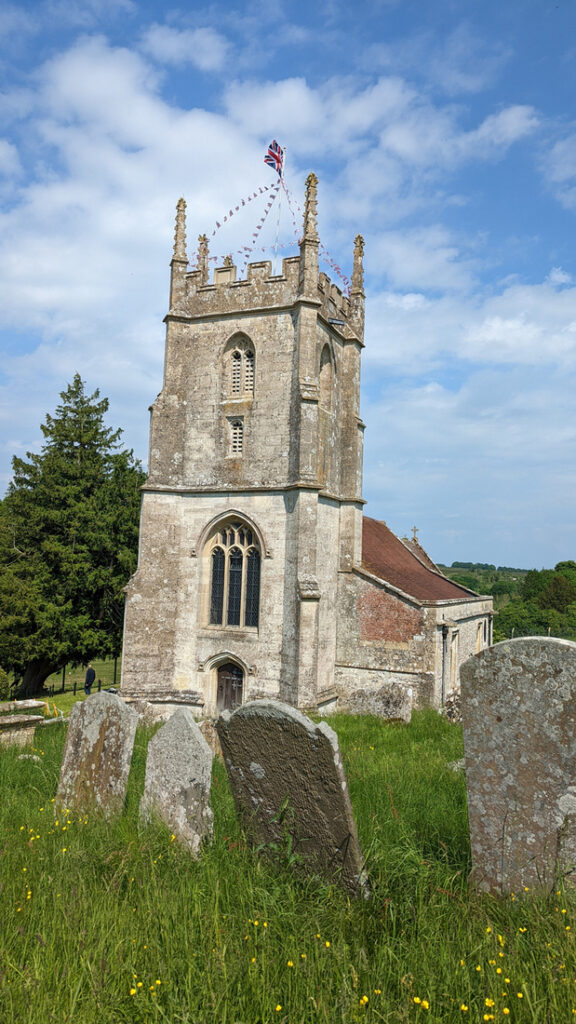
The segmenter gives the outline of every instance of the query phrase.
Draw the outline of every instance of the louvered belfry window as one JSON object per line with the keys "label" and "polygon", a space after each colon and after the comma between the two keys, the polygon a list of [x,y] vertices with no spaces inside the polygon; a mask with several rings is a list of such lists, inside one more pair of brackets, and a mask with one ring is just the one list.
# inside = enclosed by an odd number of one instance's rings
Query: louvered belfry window
{"label": "louvered belfry window", "polygon": [[243,453],[243,422],[240,420],[233,420],[231,423],[231,450],[232,454],[239,455]]}
{"label": "louvered belfry window", "polygon": [[252,397],[254,393],[255,365],[255,359],[254,352],[248,342],[241,342],[233,351],[230,358],[230,382],[229,386],[231,397],[245,398]]}
{"label": "louvered belfry window", "polygon": [[232,522],[220,528],[211,541],[211,565],[210,624],[233,627],[244,627],[257,628],[259,623],[260,571],[261,555],[252,530],[240,522]]}

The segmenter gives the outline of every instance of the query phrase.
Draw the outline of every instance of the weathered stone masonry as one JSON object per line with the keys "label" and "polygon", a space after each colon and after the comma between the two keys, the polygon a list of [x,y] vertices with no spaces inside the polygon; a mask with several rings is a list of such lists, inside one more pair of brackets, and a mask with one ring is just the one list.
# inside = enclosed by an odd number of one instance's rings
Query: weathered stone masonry
{"label": "weathered stone masonry", "polygon": [[[359,414],[360,362],[364,331],[363,242],[356,238],[350,298],[319,271],[315,176],[307,181],[304,227],[299,256],[283,260],[281,274],[272,275],[270,262],[252,263],[241,281],[230,259],[209,278],[207,240],[200,236],[196,270],[187,269],[184,200],[179,201],[172,266],[163,387],[151,410],[149,476],[143,493],[139,566],[127,589],[122,691],[126,698],[189,704],[197,714],[210,714],[257,697],[272,696],[301,707],[316,707],[361,687],[376,688],[386,677],[411,682],[421,702],[438,702],[453,665],[477,649],[479,626],[486,645],[492,604],[446,580],[381,525],[362,518],[362,424]],[[461,653],[449,650],[443,631],[460,635]],[[381,562],[393,564],[392,579],[381,573]],[[412,594],[409,580],[418,576],[420,589]],[[364,562],[368,547],[376,563]],[[367,549],[366,523],[372,526]]]}

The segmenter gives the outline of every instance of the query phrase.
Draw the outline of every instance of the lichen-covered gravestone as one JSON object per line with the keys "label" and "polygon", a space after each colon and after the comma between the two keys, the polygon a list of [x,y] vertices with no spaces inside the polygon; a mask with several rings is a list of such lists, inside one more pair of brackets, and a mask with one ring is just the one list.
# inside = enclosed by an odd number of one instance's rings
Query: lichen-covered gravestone
{"label": "lichen-covered gravestone", "polygon": [[145,821],[155,816],[163,821],[179,840],[196,856],[203,840],[212,835],[213,817],[209,802],[210,798],[211,771],[213,755],[190,710],[181,708],[162,726],[149,743],[146,768],[145,787],[140,806],[140,814]]}
{"label": "lichen-covered gravestone", "polygon": [[523,638],[499,643],[468,660],[461,668],[461,697],[473,869],[471,878],[481,889],[498,892],[522,891],[524,887],[550,890],[559,876],[576,880],[576,643],[551,638]]}
{"label": "lichen-covered gravestone", "polygon": [[225,712],[217,721],[217,728],[237,810],[249,838],[256,845],[280,848],[289,841],[291,851],[296,854],[302,864],[331,880],[339,880],[355,895],[365,895],[367,890],[362,857],[336,734],[326,723],[316,724],[296,709],[277,700],[256,700],[241,707],[233,713]]}
{"label": "lichen-covered gravestone", "polygon": [[342,701],[344,709],[350,714],[371,715],[393,722],[401,721],[410,724],[413,706],[413,690],[409,687],[405,687],[387,682],[383,684],[377,689],[371,691],[361,690],[355,691]]}
{"label": "lichen-covered gravestone", "polygon": [[121,812],[125,798],[138,716],[116,695],[103,691],[72,707],[55,805],[56,809],[66,807],[83,812],[95,808],[107,818]]}

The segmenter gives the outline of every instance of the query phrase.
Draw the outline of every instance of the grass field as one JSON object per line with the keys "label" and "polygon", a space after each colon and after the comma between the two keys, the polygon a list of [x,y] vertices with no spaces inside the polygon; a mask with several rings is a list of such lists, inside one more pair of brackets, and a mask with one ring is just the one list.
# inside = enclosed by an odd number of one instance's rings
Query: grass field
{"label": "grass field", "polygon": [[[96,673],[96,681],[92,692],[96,691],[99,679],[103,688],[114,684],[114,659],[93,660],[92,664]],[[64,674],[64,692],[73,691],[75,685],[77,690],[83,689],[86,672],[86,666],[67,667]],[[62,672],[57,672],[47,678],[45,685],[46,690],[53,688],[56,696],[62,689],[63,676]],[[121,665],[121,658],[117,658],[116,667],[116,686],[120,687]]]}
{"label": "grass field", "polygon": [[237,824],[223,765],[215,762],[213,786],[215,836],[198,861],[192,861],[161,825],[139,827],[137,809],[143,782],[148,733],[139,730],[124,816],[110,824],[70,813],[54,819],[53,806],[66,725],[55,725],[37,732],[36,749],[40,762],[18,760],[19,749],[1,749],[0,868],[2,907],[0,930],[0,1021],[4,1024],[108,1024],[166,1022],[173,1024],[299,1024],[306,1022],[408,1022],[505,1021],[559,1024],[576,1019],[575,897],[559,888],[548,898],[524,892],[500,900],[470,891],[466,880],[470,866],[464,779],[446,766],[461,756],[461,730],[431,712],[419,712],[410,726],[384,724],[373,718],[336,718],[332,722],[339,736],[373,893],[369,901],[350,901],[344,892],[313,877],[294,877],[289,849],[274,863],[248,849]]}

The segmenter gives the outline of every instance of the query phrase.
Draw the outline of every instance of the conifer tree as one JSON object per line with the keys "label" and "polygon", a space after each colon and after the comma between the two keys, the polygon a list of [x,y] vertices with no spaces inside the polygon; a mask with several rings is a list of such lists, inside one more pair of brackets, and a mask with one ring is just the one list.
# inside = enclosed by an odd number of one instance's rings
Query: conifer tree
{"label": "conifer tree", "polygon": [[136,566],[140,495],[139,490],[146,477],[131,451],[120,448],[121,430],[113,431],[103,422],[109,403],[96,392],[88,397],[81,376],[77,375],[64,393],[54,416],[47,415],[41,429],[45,439],[40,454],[27,453],[27,459],[13,458],[13,479],[0,506],[0,666],[21,678],[20,696],[28,696],[40,692],[47,677],[67,664],[78,665],[96,657],[121,653],[124,587]]}

